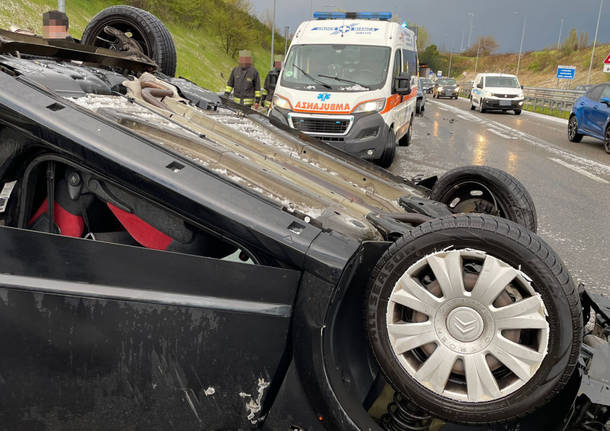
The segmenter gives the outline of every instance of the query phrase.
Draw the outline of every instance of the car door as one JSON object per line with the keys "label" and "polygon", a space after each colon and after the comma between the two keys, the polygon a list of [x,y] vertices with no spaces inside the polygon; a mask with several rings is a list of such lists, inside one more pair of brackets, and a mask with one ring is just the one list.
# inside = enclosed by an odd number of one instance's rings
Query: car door
{"label": "car door", "polygon": [[98,430],[119,429],[142,430],[241,429],[254,426],[266,412],[263,406],[273,395],[275,388],[273,379],[279,372],[286,347],[292,306],[300,275],[297,271],[227,260],[209,258],[0,226],[0,333],[5,345],[0,352],[0,419],[3,429],[22,430]]}
{"label": "car door", "polygon": [[[395,94],[391,97],[397,98],[397,104],[392,111],[393,112],[392,121],[394,124],[394,129],[398,139],[406,132],[406,125],[408,121],[407,116],[407,109],[408,111],[407,101],[403,99],[401,95]],[[393,77],[396,78],[402,73],[402,59],[401,50],[397,49],[395,52],[393,72]]]}
{"label": "car door", "polygon": [[596,128],[595,122],[597,121],[597,113],[599,110],[599,102],[604,86],[599,84],[588,91],[582,107],[582,118],[583,116],[582,127],[583,131],[595,135],[599,135],[600,131],[598,127]]}
{"label": "car door", "polygon": [[600,100],[603,98],[610,98],[610,85],[605,84],[600,86],[601,88],[601,93],[599,97],[594,101],[591,112],[591,125],[593,133],[599,137],[603,139],[605,130],[605,128],[610,110],[608,106]]}

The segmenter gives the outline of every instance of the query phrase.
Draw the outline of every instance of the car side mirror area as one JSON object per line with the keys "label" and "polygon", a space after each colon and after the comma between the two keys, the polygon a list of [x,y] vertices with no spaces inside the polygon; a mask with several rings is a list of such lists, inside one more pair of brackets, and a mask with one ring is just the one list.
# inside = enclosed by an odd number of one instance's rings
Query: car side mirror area
{"label": "car side mirror area", "polygon": [[480,83],[478,85],[477,83],[477,88],[482,89],[483,89],[483,85],[484,84]]}
{"label": "car side mirror area", "polygon": [[399,76],[395,78],[395,93],[396,93],[402,96],[407,95],[411,93],[411,79],[409,74],[403,71]]}
{"label": "car side mirror area", "polygon": [[524,86],[522,85],[519,86],[521,87],[519,88],[524,89]]}
{"label": "car side mirror area", "polygon": [[610,98],[606,97],[602,97],[600,100],[600,103],[606,104],[609,108],[610,106]]}

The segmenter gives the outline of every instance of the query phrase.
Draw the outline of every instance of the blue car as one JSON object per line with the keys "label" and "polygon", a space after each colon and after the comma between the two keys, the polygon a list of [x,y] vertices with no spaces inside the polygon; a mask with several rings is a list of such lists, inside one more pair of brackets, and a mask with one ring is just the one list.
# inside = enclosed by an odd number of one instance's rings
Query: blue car
{"label": "blue car", "polygon": [[572,142],[580,142],[584,136],[590,136],[599,139],[603,141],[605,151],[610,154],[610,83],[605,83],[590,88],[585,95],[576,100],[573,106],[568,125],[568,139]]}

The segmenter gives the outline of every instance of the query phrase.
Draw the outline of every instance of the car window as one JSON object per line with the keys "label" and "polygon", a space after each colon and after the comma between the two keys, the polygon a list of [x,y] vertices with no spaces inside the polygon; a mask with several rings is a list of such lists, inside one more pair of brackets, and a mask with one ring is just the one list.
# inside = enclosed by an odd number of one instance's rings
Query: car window
{"label": "car window", "polygon": [[600,99],[603,98],[610,98],[610,85],[604,85],[603,87],[603,91],[602,91]]}
{"label": "car window", "polygon": [[[255,258],[238,245],[205,227],[195,225],[180,215],[119,186],[97,177],[85,170],[54,161],[44,162],[33,162],[30,172],[23,180],[24,184],[19,206],[25,208],[24,216],[19,219],[15,227],[73,237],[158,250],[252,264]],[[53,179],[50,185],[44,174],[49,168],[53,170]]]}
{"label": "car window", "polygon": [[586,96],[590,99],[595,101],[599,101],[601,97],[602,92],[604,88],[604,86],[603,85],[599,85],[592,88],[587,92]]}

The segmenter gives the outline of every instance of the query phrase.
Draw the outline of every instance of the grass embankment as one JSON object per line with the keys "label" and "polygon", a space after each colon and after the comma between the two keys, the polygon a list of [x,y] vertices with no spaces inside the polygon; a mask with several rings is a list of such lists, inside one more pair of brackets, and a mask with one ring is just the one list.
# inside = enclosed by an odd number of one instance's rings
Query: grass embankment
{"label": "grass embankment", "polygon": [[[225,54],[218,41],[218,37],[206,28],[192,28],[170,20],[165,22],[173,37],[176,45],[178,59],[177,76],[184,76],[202,86],[214,91],[223,90],[231,70],[236,64],[236,60]],[[8,29],[13,24],[23,28],[31,29],[38,34],[42,34],[42,13],[57,7],[57,0],[0,0],[0,28]],[[125,1],[111,0],[66,0],[66,12],[69,16],[71,34],[76,38],[80,38],[87,24],[93,16],[106,7],[117,4],[125,4]],[[269,68],[270,60],[270,51],[262,47],[249,47],[253,53],[254,63],[260,74],[263,81]],[[220,77],[221,71],[226,78]]]}
{"label": "grass embankment", "polygon": [[[521,60],[519,78],[522,84],[529,87],[557,87],[569,89],[579,85],[586,84],[592,48],[588,47],[566,54],[562,50],[550,49],[525,53]],[[515,73],[519,54],[511,53],[509,54],[496,54],[479,58],[477,69],[478,73],[486,72]],[[596,46],[591,77],[591,84],[610,81],[610,74],[603,72],[602,63],[610,51],[610,44],[604,44]],[[458,55],[453,55],[452,75],[463,81],[474,79],[475,58]],[[556,80],[557,65],[568,65],[576,67],[575,80]],[[462,75],[466,70],[466,77]]]}

